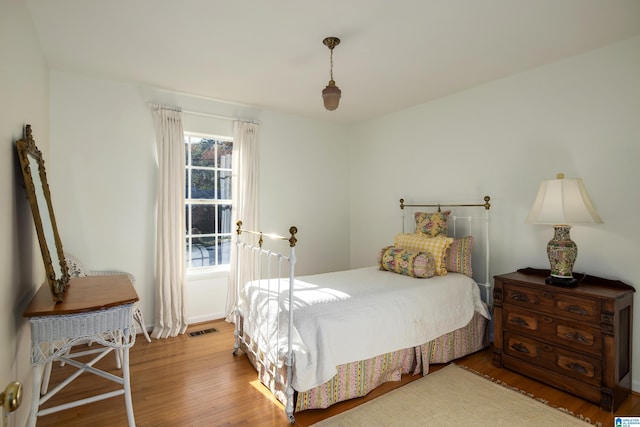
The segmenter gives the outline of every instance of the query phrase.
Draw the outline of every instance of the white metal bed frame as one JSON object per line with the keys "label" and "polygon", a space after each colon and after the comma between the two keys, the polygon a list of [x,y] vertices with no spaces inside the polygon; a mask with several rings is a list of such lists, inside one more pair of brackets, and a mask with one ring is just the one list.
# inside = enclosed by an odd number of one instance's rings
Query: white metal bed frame
{"label": "white metal bed frame", "polygon": [[[286,378],[274,372],[279,360],[262,360],[269,357],[253,347],[247,340],[243,333],[241,313],[238,306],[242,298],[241,289],[246,281],[258,279],[265,283],[268,289],[277,289],[279,294],[282,290],[283,282],[282,277],[288,277],[288,296],[289,304],[293,303],[293,287],[294,283],[296,258],[295,252],[297,228],[293,226],[289,228],[290,237],[286,237],[250,230],[242,229],[242,221],[237,221],[237,235],[236,246],[237,252],[236,271],[236,304],[234,308],[235,329],[234,333],[235,339],[233,355],[237,355],[241,345],[251,353],[257,364],[261,364],[265,370],[270,370],[273,378],[280,384],[285,391],[286,398],[285,411],[290,423],[295,424],[294,409],[294,391],[291,385],[293,368],[293,353],[291,335],[293,328],[293,309],[289,306],[287,322],[287,342],[284,363],[286,367]],[[478,283],[484,290],[487,305],[491,306],[491,299],[492,287],[489,276],[489,222],[490,196],[484,196],[484,203],[476,204],[405,204],[404,199],[400,199],[400,207],[403,219],[402,230],[405,233],[405,207],[415,208],[432,207],[442,208],[459,207],[485,207],[485,216],[481,218],[476,216],[450,216],[453,223],[453,234],[457,231],[457,221],[467,221],[469,233],[471,229],[471,221],[480,219],[484,224],[485,233],[484,244],[485,250],[484,283]],[[263,248],[264,238],[289,242],[289,255]],[[243,254],[251,256],[252,278],[245,281],[240,267]],[[242,241],[242,233],[259,237],[257,245]],[[281,326],[279,322],[274,326],[279,330]],[[278,349],[276,355],[281,354]]]}

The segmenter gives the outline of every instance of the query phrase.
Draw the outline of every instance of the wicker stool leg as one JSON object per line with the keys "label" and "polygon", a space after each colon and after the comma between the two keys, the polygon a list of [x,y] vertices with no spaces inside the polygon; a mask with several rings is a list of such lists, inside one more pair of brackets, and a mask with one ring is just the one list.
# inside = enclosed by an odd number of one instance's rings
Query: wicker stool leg
{"label": "wicker stool leg", "polygon": [[53,361],[50,361],[45,364],[43,376],[41,383],[41,392],[40,390],[41,395],[45,395],[47,393],[49,384]]}
{"label": "wicker stool leg", "polygon": [[139,325],[145,338],[147,342],[151,342],[151,339],[146,329],[142,313],[140,309],[136,307],[134,310],[133,316]]}
{"label": "wicker stool leg", "polygon": [[40,400],[41,381],[43,376],[43,365],[38,364],[34,366],[33,373],[33,383],[32,398],[29,415],[26,425],[28,427],[36,427],[37,414],[39,410]]}
{"label": "wicker stool leg", "polygon": [[118,370],[122,368],[123,352],[123,350],[121,349],[115,349],[116,367]]}
{"label": "wicker stool leg", "polygon": [[129,367],[129,347],[122,349],[123,353],[123,371],[124,393],[125,402],[128,421],[130,427],[135,427],[135,422],[132,401]]}

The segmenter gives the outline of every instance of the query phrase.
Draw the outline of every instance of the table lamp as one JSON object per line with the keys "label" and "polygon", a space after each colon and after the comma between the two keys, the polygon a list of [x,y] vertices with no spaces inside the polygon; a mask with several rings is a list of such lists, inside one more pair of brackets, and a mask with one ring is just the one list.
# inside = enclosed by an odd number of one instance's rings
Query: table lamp
{"label": "table lamp", "polygon": [[547,245],[547,252],[550,264],[550,276],[545,279],[545,283],[559,286],[577,286],[577,281],[572,274],[573,268],[577,255],[577,246],[570,238],[570,224],[602,223],[589,198],[581,178],[566,179],[560,172],[554,180],[543,181],[540,185],[536,198],[524,223],[535,224],[552,224],[554,228],[554,236]]}

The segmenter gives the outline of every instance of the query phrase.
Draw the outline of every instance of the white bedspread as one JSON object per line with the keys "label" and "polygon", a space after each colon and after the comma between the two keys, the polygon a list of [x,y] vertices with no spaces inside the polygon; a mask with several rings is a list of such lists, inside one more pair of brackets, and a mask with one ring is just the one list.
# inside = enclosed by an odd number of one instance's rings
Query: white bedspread
{"label": "white bedspread", "polygon": [[[367,359],[385,353],[419,345],[462,327],[471,321],[476,310],[489,320],[490,315],[480,296],[478,285],[469,277],[456,273],[424,279],[418,279],[380,270],[376,266],[345,271],[296,277],[294,297],[294,327],[293,340],[294,364],[292,385],[295,390],[304,391],[324,383],[336,375],[336,365]],[[255,340],[270,360],[282,365],[287,350],[286,341],[288,322],[288,279],[280,279],[280,289],[267,290],[266,280],[248,283],[245,289],[245,301],[238,307],[245,318],[244,331]],[[276,333],[271,331],[278,320],[281,329]],[[277,305],[282,309],[278,315],[273,314]],[[278,280],[271,279],[271,287],[276,287]],[[276,340],[280,344],[276,350]]]}

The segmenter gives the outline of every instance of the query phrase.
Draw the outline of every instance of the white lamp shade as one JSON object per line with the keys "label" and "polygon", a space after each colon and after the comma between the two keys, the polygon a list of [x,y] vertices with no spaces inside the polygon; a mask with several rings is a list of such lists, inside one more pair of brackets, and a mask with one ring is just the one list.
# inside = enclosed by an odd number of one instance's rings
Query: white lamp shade
{"label": "white lamp shade", "polygon": [[602,223],[601,219],[595,210],[588,196],[582,179],[578,178],[570,179],[561,178],[552,180],[544,181],[540,184],[535,201],[524,223],[537,224],[575,224]]}

